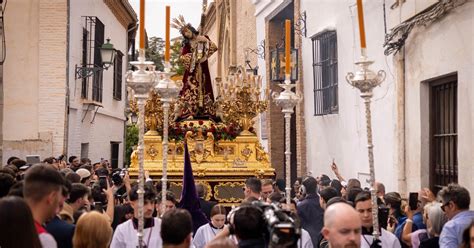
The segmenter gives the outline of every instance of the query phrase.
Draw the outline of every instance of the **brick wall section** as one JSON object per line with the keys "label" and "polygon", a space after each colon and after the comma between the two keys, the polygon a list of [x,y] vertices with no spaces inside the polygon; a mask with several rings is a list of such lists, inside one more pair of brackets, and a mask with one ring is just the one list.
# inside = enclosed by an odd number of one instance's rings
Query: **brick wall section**
{"label": "brick wall section", "polygon": [[[285,158],[284,151],[285,147],[284,126],[284,119],[280,107],[276,105],[274,101],[270,101],[267,113],[268,133],[268,145],[272,166],[275,168],[278,178],[283,178],[284,174],[284,168]],[[265,49],[267,58],[266,59],[266,78],[270,79],[270,72],[271,68],[270,59],[270,48],[275,46],[276,43],[282,39],[280,38],[284,35],[284,31],[277,25],[268,21],[265,27],[266,39]],[[281,88],[274,83],[270,83],[270,90],[280,92]]]}
{"label": "brick wall section", "polygon": [[[307,174],[306,149],[306,136],[304,108],[304,103],[305,99],[303,98],[301,102],[296,106],[296,127],[297,145],[296,143],[297,151],[297,175],[302,176]],[[303,96],[304,88],[303,70],[303,66],[302,45],[302,36],[295,31],[295,46],[298,50],[298,81],[296,87],[296,92],[300,92],[301,96]],[[297,21],[300,13],[301,0],[294,0],[294,11],[295,21]]]}
{"label": "brick wall section", "polygon": [[66,57],[67,41],[67,0],[41,0],[40,5],[39,26],[40,30],[39,35],[39,89],[38,95],[39,125],[39,133],[52,133],[53,150],[53,154],[56,155],[63,153],[64,141],[65,110],[66,76],[66,69],[67,61]]}

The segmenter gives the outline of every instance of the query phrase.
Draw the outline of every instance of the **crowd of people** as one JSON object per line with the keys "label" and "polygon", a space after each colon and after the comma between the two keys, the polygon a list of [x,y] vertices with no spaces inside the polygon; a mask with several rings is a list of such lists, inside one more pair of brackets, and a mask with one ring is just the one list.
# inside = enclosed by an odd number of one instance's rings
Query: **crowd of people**
{"label": "crowd of people", "polygon": [[[31,165],[16,157],[9,158],[7,165],[0,168],[0,248],[34,247],[119,248],[124,247],[176,247],[214,248],[301,247],[305,248],[322,247],[447,247],[474,247],[474,211],[469,210],[470,194],[467,189],[457,184],[449,184],[435,194],[429,189],[420,189],[416,199],[405,199],[397,192],[385,192],[385,186],[380,182],[375,183],[377,198],[379,230],[373,228],[373,203],[370,192],[356,179],[344,180],[334,162],[331,166],[336,178],[334,180],[327,175],[299,177],[293,185],[290,206],[285,199],[285,180],[248,178],[243,189],[245,197],[240,205],[231,209],[215,202],[205,200],[207,194],[205,185],[195,184],[198,211],[181,208],[177,197],[171,192],[166,192],[166,199],[162,199],[161,184],[153,181],[147,172],[144,195],[144,227],[141,246],[138,243],[138,188],[136,180],[131,180],[125,169],[113,169],[106,160],[92,164],[90,160],[71,156],[67,162],[60,158],[48,158],[39,164]],[[196,212],[207,218],[205,225],[198,224]]]}

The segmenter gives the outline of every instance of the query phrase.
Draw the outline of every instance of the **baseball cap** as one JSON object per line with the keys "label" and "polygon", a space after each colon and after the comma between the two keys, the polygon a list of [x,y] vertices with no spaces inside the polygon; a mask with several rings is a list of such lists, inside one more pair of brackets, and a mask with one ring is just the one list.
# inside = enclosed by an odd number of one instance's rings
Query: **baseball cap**
{"label": "baseball cap", "polygon": [[87,169],[81,168],[76,171],[76,173],[81,177],[81,181],[82,180],[91,176],[91,174]]}

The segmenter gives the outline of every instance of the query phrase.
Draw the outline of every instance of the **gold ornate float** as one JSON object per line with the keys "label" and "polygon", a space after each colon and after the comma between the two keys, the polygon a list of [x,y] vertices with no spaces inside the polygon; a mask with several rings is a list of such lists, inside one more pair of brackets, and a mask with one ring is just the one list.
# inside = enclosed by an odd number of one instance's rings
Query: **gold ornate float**
{"label": "gold ornate float", "polygon": [[[238,203],[242,200],[244,182],[248,177],[269,178],[274,177],[274,170],[270,163],[269,156],[263,148],[253,129],[253,119],[260,113],[266,110],[268,101],[260,92],[261,80],[260,76],[246,75],[242,68],[233,67],[225,82],[217,81],[219,96],[216,101],[219,116],[222,121],[216,122],[209,120],[198,120],[188,119],[177,122],[171,121],[169,131],[170,140],[168,146],[168,178],[172,190],[179,196],[181,191],[184,159],[184,142],[187,142],[195,180],[205,185],[208,189],[207,199],[211,199],[227,205]],[[162,121],[163,115],[159,96],[155,93],[151,93],[145,108],[145,123],[147,131],[144,137],[144,167],[150,174],[153,179],[159,181],[162,175],[163,150],[162,145]],[[138,155],[134,151],[131,156],[130,174],[135,177],[138,173]],[[131,101],[131,111],[135,109]]]}

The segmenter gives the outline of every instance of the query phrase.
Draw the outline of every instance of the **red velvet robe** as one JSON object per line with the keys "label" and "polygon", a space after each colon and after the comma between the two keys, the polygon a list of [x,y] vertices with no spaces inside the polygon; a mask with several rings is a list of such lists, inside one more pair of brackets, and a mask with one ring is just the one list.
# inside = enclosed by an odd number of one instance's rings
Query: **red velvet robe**
{"label": "red velvet robe", "polygon": [[[180,93],[180,111],[178,114],[178,121],[192,117],[194,119],[216,119],[216,113],[214,103],[214,97],[212,87],[212,83],[207,59],[201,63],[197,62],[194,63],[194,68],[192,68],[193,53],[190,42],[183,47],[180,59],[184,63],[185,69],[183,77],[183,87]],[[208,59],[217,49],[216,45],[211,41],[209,39],[209,47],[206,54],[204,54]]]}

